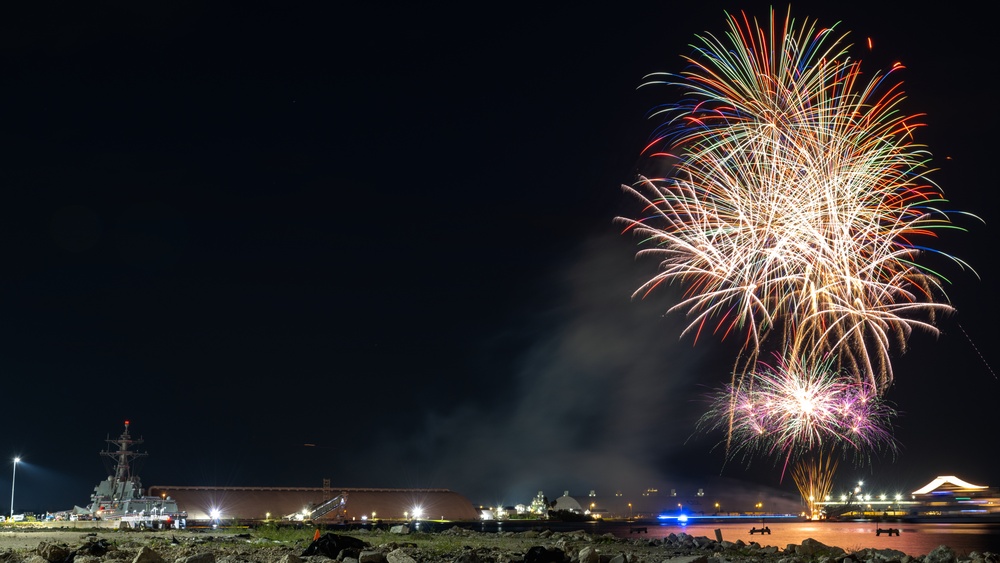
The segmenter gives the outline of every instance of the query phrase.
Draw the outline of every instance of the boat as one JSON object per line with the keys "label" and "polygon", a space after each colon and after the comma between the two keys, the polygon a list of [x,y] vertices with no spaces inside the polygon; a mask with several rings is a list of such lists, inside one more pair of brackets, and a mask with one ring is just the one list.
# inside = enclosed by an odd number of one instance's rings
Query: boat
{"label": "boat", "polygon": [[186,527],[187,515],[169,495],[153,496],[145,494],[140,478],[133,470],[137,460],[146,457],[148,453],[135,451],[134,447],[144,442],[141,438],[133,438],[129,431],[130,422],[126,419],[123,433],[115,439],[105,439],[108,445],[99,455],[111,460],[111,471],[106,479],[98,483],[90,497],[90,503],[85,507],[75,506],[69,516],[69,520],[96,520],[116,522],[122,528],[181,529]]}

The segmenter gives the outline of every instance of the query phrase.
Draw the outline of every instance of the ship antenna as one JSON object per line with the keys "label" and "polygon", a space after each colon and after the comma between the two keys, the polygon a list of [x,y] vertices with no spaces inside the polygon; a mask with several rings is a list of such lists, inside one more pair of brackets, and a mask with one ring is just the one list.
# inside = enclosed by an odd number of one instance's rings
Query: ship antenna
{"label": "ship antenna", "polygon": [[133,439],[129,432],[129,421],[126,419],[124,432],[115,440],[107,439],[108,446],[115,446],[116,450],[109,448],[101,452],[102,456],[110,458],[115,461],[114,478],[117,488],[128,482],[135,482],[134,490],[138,491],[141,487],[137,477],[133,475],[131,470],[134,460],[148,455],[147,453],[132,451],[132,447],[143,442],[141,438]]}

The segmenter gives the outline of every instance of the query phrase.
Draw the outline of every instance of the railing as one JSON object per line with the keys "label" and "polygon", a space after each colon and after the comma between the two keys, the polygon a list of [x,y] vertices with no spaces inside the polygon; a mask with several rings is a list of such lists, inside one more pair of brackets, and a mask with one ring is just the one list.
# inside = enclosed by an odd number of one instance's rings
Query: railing
{"label": "railing", "polygon": [[348,494],[344,493],[345,494],[338,495],[328,500],[323,502],[311,511],[310,516],[313,520],[317,519],[345,505],[346,505]]}

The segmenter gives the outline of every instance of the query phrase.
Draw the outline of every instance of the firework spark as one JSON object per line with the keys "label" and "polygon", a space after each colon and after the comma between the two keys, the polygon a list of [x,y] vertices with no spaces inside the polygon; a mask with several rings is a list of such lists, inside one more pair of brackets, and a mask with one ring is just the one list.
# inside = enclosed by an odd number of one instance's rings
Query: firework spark
{"label": "firework spark", "polygon": [[754,369],[760,350],[769,337],[778,338],[789,356],[831,357],[878,394],[885,390],[893,379],[889,356],[897,347],[901,352],[914,328],[936,333],[936,315],[953,311],[943,288],[943,277],[916,262],[926,252],[938,253],[966,269],[966,263],[925,246],[941,229],[956,228],[938,186],[928,179],[930,154],[911,140],[921,117],[901,112],[902,89],[888,80],[890,72],[862,83],[860,64],[849,59],[845,37],[808,23],[797,29],[790,14],[783,26],[776,24],[773,11],[768,29],[744,17],[730,17],[727,42],[706,34],[688,61],[689,70],[679,75],[651,75],[648,82],[683,88],[685,98],[656,112],[666,119],[646,153],[671,165],[670,174],[657,178],[641,177],[634,185],[622,187],[646,206],[641,217],[616,219],[645,246],[637,255],[658,258],[661,270],[634,293],[642,296],[665,284],[680,283],[687,291],[671,311],[684,311],[690,320],[685,333],[744,334],[743,355],[734,372],[734,382]]}
{"label": "firework spark", "polygon": [[808,501],[810,517],[815,519],[820,516],[816,503],[825,500],[833,488],[833,479],[840,461],[829,450],[820,450],[815,453],[802,458],[792,468],[791,475],[803,499]]}
{"label": "firework spark", "polygon": [[733,447],[730,454],[780,456],[786,466],[811,451],[835,448],[853,452],[861,456],[878,451],[896,451],[897,445],[891,431],[890,421],[895,415],[894,409],[882,400],[866,382],[859,383],[835,370],[830,361],[810,365],[803,361],[788,362],[778,359],[773,366],[760,361],[759,368],[750,375],[750,385],[728,386],[711,396],[711,408],[699,421],[699,428],[710,432],[722,428],[731,428]]}

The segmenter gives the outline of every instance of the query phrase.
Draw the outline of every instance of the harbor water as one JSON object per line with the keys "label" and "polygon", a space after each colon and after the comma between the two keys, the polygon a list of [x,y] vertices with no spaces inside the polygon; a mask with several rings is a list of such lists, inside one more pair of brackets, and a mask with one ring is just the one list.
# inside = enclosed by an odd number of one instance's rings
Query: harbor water
{"label": "harbor water", "polygon": [[[501,522],[491,520],[480,525],[481,531],[523,531],[528,529],[562,531],[580,530],[596,534],[611,534],[623,538],[661,539],[673,534],[685,533],[694,536],[716,539],[716,529],[725,541],[755,542],[763,546],[774,546],[784,550],[789,544],[799,544],[810,538],[829,546],[839,547],[851,552],[866,548],[893,549],[915,557],[925,555],[942,545],[948,546],[961,556],[972,552],[1000,554],[1000,523],[929,523],[875,522],[786,521],[774,522],[746,521],[737,522],[684,524],[675,522],[663,523],[656,521],[625,522],[621,521],[573,522],[539,521],[528,523],[510,520]],[[750,533],[751,528],[769,528],[770,534]],[[891,529],[899,530],[899,534],[877,533],[879,529]],[[646,531],[635,531],[638,527]]]}

